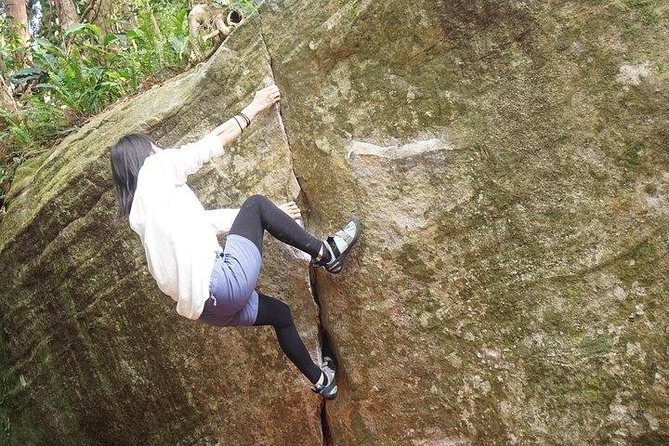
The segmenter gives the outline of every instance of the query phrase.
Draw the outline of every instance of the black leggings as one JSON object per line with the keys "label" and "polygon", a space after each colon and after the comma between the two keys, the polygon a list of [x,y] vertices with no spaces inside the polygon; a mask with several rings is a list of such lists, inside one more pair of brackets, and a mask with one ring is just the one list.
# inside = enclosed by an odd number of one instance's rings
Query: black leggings
{"label": "black leggings", "polygon": [[[253,195],[244,202],[231,228],[230,233],[242,236],[253,242],[262,254],[263,238],[265,229],[276,238],[313,256],[317,256],[321,250],[323,242],[315,238],[306,231],[290,217],[265,197],[260,195]],[[254,326],[272,325],[274,329],[281,347],[285,354],[308,379],[314,384],[318,381],[321,375],[321,370],[312,360],[297,331],[288,305],[277,299],[258,293],[258,313]]]}
{"label": "black leggings", "polygon": [[283,302],[277,299],[258,293],[258,315],[254,324],[255,326],[268,325],[272,325],[275,331],[280,346],[285,354],[306,377],[314,384],[318,381],[321,375],[321,369],[315,364],[300,337],[296,329],[290,308]]}
{"label": "black leggings", "polygon": [[263,237],[265,228],[273,236],[279,240],[315,257],[319,255],[324,243],[307,232],[294,220],[263,195],[253,195],[245,200],[231,227],[230,234],[240,235],[253,242],[258,248],[261,254],[263,250]]}

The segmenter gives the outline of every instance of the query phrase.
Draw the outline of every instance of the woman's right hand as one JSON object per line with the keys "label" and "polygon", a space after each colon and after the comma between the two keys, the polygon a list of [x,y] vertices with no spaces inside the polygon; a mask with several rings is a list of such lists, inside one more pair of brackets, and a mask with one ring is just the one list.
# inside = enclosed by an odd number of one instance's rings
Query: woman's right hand
{"label": "woman's right hand", "polygon": [[247,111],[254,115],[249,118],[253,119],[254,116],[267,109],[276,103],[280,101],[281,98],[279,88],[274,84],[257,91],[253,100],[247,107]]}

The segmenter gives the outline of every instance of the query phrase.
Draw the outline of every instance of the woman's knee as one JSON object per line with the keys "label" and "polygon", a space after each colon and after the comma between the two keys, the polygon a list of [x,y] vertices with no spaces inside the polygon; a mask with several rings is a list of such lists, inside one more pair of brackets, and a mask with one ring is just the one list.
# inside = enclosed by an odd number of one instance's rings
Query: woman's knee
{"label": "woman's knee", "polygon": [[292,314],[289,306],[285,303],[277,299],[259,293],[259,306],[258,319],[260,324],[269,324],[278,327],[286,326],[293,324]]}
{"label": "woman's knee", "polygon": [[283,302],[279,301],[275,308],[276,314],[276,318],[280,325],[289,325],[293,323],[292,313],[289,306]]}
{"label": "woman's knee", "polygon": [[290,308],[286,303],[282,302],[281,303],[279,311],[279,318],[284,324],[285,325],[292,324],[293,322],[293,314],[290,310]]}
{"label": "woman's knee", "polygon": [[258,207],[258,208],[263,204],[269,201],[267,197],[263,195],[258,194],[254,194],[247,198],[242,206]]}

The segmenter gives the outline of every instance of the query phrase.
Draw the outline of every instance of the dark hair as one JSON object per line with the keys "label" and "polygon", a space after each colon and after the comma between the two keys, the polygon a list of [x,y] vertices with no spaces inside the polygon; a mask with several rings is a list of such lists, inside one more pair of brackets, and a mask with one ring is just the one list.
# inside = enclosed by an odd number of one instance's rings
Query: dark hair
{"label": "dark hair", "polygon": [[152,146],[153,141],[148,136],[141,134],[130,134],[121,138],[111,149],[110,158],[113,177],[118,195],[119,205],[119,215],[126,218],[130,213],[132,203],[137,185],[137,179],[139,171],[147,157],[153,153]]}

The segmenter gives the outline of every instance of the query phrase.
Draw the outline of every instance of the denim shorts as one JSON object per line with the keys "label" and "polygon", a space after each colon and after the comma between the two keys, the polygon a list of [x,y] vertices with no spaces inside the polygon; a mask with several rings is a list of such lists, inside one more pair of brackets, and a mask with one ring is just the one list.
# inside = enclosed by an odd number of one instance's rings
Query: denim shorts
{"label": "denim shorts", "polygon": [[217,258],[211,275],[210,296],[205,303],[204,308],[199,320],[211,325],[226,326],[253,325],[256,319],[258,310],[258,295],[255,289],[262,263],[262,257],[255,244],[242,236],[231,234],[227,238],[223,252]]}

